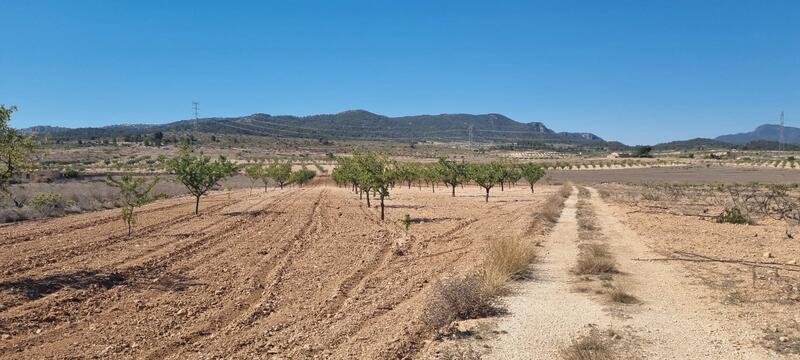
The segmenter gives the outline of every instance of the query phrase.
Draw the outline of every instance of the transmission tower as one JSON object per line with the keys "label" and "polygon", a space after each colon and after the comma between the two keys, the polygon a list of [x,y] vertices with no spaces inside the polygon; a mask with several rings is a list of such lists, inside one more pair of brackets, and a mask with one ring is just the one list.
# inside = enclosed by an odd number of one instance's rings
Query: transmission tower
{"label": "transmission tower", "polygon": [[472,152],[473,131],[473,125],[471,125],[468,127],[469,133],[469,145],[468,147],[470,152]]}
{"label": "transmission tower", "polygon": [[784,137],[784,114],[783,110],[780,114],[780,118],[779,139],[779,151],[782,151],[784,147],[785,138]]}
{"label": "transmission tower", "polygon": [[194,122],[194,131],[197,132],[198,120],[199,119],[198,112],[198,107],[199,103],[197,102],[193,102],[192,105],[193,103]]}

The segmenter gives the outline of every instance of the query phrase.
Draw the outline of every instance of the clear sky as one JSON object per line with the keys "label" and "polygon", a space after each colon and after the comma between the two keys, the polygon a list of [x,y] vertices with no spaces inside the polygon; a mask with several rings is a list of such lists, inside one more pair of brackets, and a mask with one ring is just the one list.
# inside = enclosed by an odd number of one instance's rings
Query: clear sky
{"label": "clear sky", "polygon": [[501,113],[521,122],[540,121],[558,131],[590,131],[608,139],[638,144],[747,131],[765,122],[776,123],[780,110],[786,110],[787,125],[800,126],[800,0],[777,0],[485,1],[215,1],[47,1],[1,0],[0,103],[19,106],[11,125],[21,127],[43,124],[74,127],[129,123],[163,123],[191,117],[191,101],[200,101],[200,116],[236,116],[257,113],[306,115],[360,108],[389,116],[449,113]]}

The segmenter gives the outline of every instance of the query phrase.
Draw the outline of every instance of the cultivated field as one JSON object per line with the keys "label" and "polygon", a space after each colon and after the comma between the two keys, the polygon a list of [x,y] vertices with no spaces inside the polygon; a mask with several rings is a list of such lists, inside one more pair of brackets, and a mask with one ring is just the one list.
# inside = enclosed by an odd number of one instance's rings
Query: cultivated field
{"label": "cultivated field", "polygon": [[[200,216],[193,215],[193,199],[184,197],[158,201],[142,208],[133,236],[127,237],[117,209],[0,226],[0,307],[0,357],[17,359],[84,358],[168,359],[173,358],[394,358],[411,356],[431,337],[422,320],[431,290],[438,280],[471,271],[482,258],[483,250],[494,240],[506,237],[532,239],[545,231],[535,220],[545,198],[558,188],[539,185],[534,195],[525,185],[494,192],[488,204],[483,201],[483,189],[471,185],[458,190],[454,199],[444,187],[437,189],[396,187],[387,206],[387,221],[377,221],[377,210],[367,208],[352,191],[323,184],[309,187],[250,192],[246,190],[214,193],[202,202]],[[413,219],[407,234],[401,221],[407,213]]]}

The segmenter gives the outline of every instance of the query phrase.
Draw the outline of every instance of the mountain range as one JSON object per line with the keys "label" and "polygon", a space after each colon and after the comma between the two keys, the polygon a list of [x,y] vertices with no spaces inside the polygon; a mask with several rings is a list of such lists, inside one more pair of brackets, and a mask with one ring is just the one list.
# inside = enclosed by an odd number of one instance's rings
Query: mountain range
{"label": "mountain range", "polygon": [[538,141],[550,143],[584,144],[588,143],[602,145],[606,141],[594,134],[581,132],[555,132],[540,122],[523,123],[511,119],[501,114],[450,114],[389,117],[362,110],[350,110],[334,114],[303,116],[280,115],[276,116],[259,113],[247,116],[224,118],[206,118],[195,120],[185,120],[157,125],[117,125],[93,128],[68,128],[45,126],[32,127],[24,130],[44,134],[53,139],[74,139],[105,138],[165,132],[197,131],[216,134],[237,134],[276,137],[331,139],[370,139],[408,141],[430,140],[435,141],[486,141],[499,142]]}
{"label": "mountain range", "polygon": [[[755,130],[748,132],[726,135],[716,137],[715,140],[726,143],[735,144],[743,144],[758,140],[776,142],[780,141],[780,125],[770,124],[766,124],[757,127]],[[788,144],[800,144],[800,128],[786,126],[784,129],[784,142]]]}

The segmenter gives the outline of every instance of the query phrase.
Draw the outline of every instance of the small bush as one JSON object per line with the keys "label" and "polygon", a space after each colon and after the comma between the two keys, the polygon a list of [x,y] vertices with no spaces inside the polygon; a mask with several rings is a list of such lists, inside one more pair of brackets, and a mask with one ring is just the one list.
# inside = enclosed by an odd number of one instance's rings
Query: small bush
{"label": "small bush", "polygon": [[594,328],[589,334],[573,341],[571,345],[561,351],[562,358],[566,360],[609,360],[613,358],[611,353],[610,346],[607,340],[603,338],[602,334]]}
{"label": "small bush", "polygon": [[639,302],[637,298],[632,295],[628,293],[623,289],[619,287],[616,287],[611,289],[608,293],[610,300],[617,303],[628,304],[634,304]]}
{"label": "small bush", "polygon": [[574,269],[574,272],[579,275],[593,275],[614,273],[617,272],[616,263],[609,253],[606,245],[600,244],[586,244],[581,246],[581,248],[577,262]]}
{"label": "small bush", "polygon": [[493,298],[485,294],[482,290],[482,281],[475,274],[470,276],[454,278],[443,280],[434,285],[431,303],[425,310],[423,320],[430,330],[436,331],[456,320],[477,318],[493,313],[494,307]]}
{"label": "small bush", "polygon": [[37,193],[33,200],[33,207],[43,215],[47,217],[63,215],[67,207],[74,205],[74,201],[65,200],[60,193],[48,192],[50,193]]}
{"label": "small bush", "polygon": [[716,221],[719,223],[745,224],[750,223],[750,219],[745,215],[744,215],[740,209],[736,207],[730,208],[725,208],[721,214],[716,217]]}

